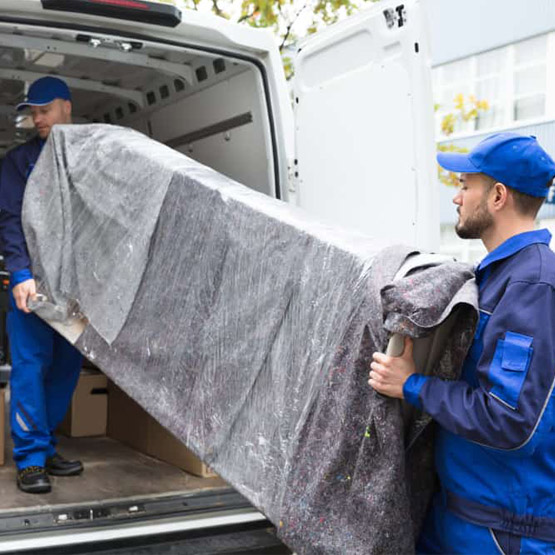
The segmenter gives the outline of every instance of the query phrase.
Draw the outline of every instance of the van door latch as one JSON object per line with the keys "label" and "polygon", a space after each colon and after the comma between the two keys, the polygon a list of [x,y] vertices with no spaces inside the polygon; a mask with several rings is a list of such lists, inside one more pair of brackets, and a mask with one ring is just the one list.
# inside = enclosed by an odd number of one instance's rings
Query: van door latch
{"label": "van door latch", "polygon": [[143,48],[143,43],[136,41],[129,40],[131,41],[113,39],[106,37],[100,37],[83,34],[78,34],[76,37],[76,41],[86,43],[93,48],[97,48],[100,46],[106,46],[119,49],[125,52],[129,52],[133,50],[139,50]]}

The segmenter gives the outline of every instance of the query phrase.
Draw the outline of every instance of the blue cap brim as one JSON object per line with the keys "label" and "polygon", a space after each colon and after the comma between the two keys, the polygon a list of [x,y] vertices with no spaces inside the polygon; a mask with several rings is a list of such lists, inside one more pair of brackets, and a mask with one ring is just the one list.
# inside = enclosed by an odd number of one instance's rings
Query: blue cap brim
{"label": "blue cap brim", "polygon": [[32,106],[45,106],[53,102],[53,100],[49,100],[51,101],[43,102],[25,102],[21,103],[16,106],[16,111],[20,111],[25,108]]}
{"label": "blue cap brim", "polygon": [[465,153],[439,152],[437,155],[437,161],[441,167],[449,171],[460,173],[481,173],[481,170],[472,163],[469,158],[469,154]]}

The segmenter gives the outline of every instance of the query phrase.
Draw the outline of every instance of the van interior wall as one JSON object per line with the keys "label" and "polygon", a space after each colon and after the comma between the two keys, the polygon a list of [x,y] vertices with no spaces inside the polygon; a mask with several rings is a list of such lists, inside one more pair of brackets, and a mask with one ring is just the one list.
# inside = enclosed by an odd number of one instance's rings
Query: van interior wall
{"label": "van interior wall", "polygon": [[[273,167],[267,122],[267,116],[260,101],[264,97],[259,89],[257,76],[254,71],[248,70],[184,99],[153,114],[150,119],[153,138],[165,143],[177,139],[176,149],[251,188],[273,196]],[[210,134],[202,139],[182,142],[178,140],[203,129]],[[223,129],[229,126],[234,126],[227,130]],[[222,130],[218,130],[219,124]]]}
{"label": "van interior wall", "polygon": [[171,103],[163,105],[159,108],[144,110],[131,119],[116,123],[131,127],[157,140],[218,171],[248,187],[274,197],[273,160],[268,120],[259,79],[254,69],[245,69],[244,71]]}
{"label": "van interior wall", "polygon": [[[41,75],[56,75],[66,79],[72,91],[75,123],[104,122],[134,128],[257,191],[275,196],[273,148],[266,99],[259,69],[248,61],[191,48],[183,48],[147,41],[130,46],[121,37],[94,37],[73,31],[51,31],[29,27],[16,28],[8,24],[0,24],[0,157],[13,147],[24,142],[34,135],[32,120],[15,111],[16,104],[21,102],[30,83]],[[129,49],[124,51],[116,45],[126,45]]]}

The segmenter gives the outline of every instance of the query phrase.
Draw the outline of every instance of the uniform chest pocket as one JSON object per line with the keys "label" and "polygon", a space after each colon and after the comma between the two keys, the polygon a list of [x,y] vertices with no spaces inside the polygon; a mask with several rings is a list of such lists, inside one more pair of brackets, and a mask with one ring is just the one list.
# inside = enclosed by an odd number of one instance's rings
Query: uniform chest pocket
{"label": "uniform chest pocket", "polygon": [[507,331],[504,340],[498,340],[494,356],[489,371],[489,379],[492,385],[490,395],[496,398],[513,409],[517,409],[519,396],[527,375],[533,351],[532,344],[533,338],[529,336]]}

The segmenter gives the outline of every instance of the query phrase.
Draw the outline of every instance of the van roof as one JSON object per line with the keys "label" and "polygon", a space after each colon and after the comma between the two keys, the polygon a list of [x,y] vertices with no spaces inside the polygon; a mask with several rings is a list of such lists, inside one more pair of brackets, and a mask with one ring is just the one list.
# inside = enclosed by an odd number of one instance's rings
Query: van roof
{"label": "van roof", "polygon": [[0,22],[17,21],[43,22],[48,26],[67,27],[78,26],[126,35],[140,34],[168,40],[184,41],[209,47],[227,49],[259,57],[276,48],[276,40],[271,31],[236,24],[216,15],[180,8],[182,15],[182,22],[173,28],[127,20],[73,12],[44,9],[41,0],[2,0],[2,11],[0,15]]}
{"label": "van roof", "polygon": [[[3,0],[0,18],[0,157],[12,146],[27,139],[33,131],[31,122],[15,112],[15,105],[23,100],[27,84],[44,75],[58,75],[64,78],[73,92],[76,121],[101,121],[117,123],[123,111],[132,115],[143,109],[155,109],[160,106],[149,101],[150,90],[155,87],[166,104],[174,99],[166,91],[189,94],[245,70],[245,64],[253,61],[258,65],[281,67],[277,45],[271,32],[229,22],[223,18],[187,10],[183,11],[182,22],[175,27],[171,27],[72,12],[44,9],[41,0]],[[200,79],[196,72],[214,64],[215,70],[209,80]],[[98,107],[120,98],[121,106],[110,106],[112,116]],[[231,63],[225,63],[225,72],[220,68],[224,63],[221,58],[236,59]]]}

